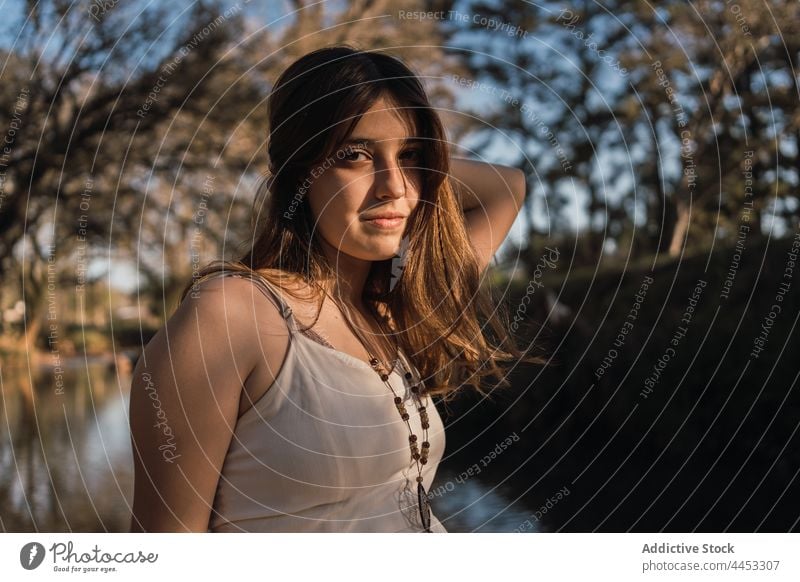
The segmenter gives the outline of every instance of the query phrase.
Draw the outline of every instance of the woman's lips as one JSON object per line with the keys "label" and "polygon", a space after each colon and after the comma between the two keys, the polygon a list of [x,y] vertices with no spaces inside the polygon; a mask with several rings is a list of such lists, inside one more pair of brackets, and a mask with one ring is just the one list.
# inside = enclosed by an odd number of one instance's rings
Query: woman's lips
{"label": "woman's lips", "polygon": [[377,228],[385,230],[390,230],[395,229],[403,225],[405,219],[402,217],[397,217],[395,218],[378,218],[364,221],[365,223]]}

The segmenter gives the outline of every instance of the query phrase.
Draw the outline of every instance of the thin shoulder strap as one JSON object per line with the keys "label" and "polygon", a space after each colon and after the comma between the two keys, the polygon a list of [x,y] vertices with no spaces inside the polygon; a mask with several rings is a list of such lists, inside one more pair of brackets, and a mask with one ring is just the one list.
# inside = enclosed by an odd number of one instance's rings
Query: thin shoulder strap
{"label": "thin shoulder strap", "polygon": [[253,272],[252,274],[242,273],[243,276],[251,279],[261,291],[270,298],[275,303],[288,325],[292,332],[297,331],[298,327],[292,309],[284,299],[281,292],[270,281],[260,274]]}
{"label": "thin shoulder strap", "polygon": [[294,332],[298,330],[298,326],[293,314],[292,308],[288,305],[274,285],[264,277],[255,272],[251,273],[239,271],[217,271],[209,275],[209,277],[218,276],[233,276],[238,278],[249,279],[275,304],[282,316],[286,321],[290,331]]}
{"label": "thin shoulder strap", "polygon": [[336,349],[326,338],[319,334],[309,327],[303,327],[297,321],[290,306],[286,302],[282,295],[281,291],[272,283],[262,275],[254,272],[255,277],[251,279],[262,289],[269,293],[273,300],[277,302],[282,313],[287,322],[287,325],[292,333],[298,333],[307,337],[314,341],[331,349]]}

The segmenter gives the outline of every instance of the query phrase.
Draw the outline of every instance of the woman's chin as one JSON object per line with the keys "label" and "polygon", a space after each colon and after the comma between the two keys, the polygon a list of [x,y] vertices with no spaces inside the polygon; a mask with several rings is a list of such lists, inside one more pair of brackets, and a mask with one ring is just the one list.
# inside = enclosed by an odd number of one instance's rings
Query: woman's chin
{"label": "woman's chin", "polygon": [[368,242],[361,246],[360,251],[356,256],[362,260],[373,261],[383,261],[396,257],[401,246],[401,241],[392,241],[386,240],[379,243],[370,245]]}
{"label": "woman's chin", "polygon": [[384,261],[395,258],[398,255],[394,252],[390,252],[388,253],[371,253],[365,256],[364,260],[375,262]]}
{"label": "woman's chin", "polygon": [[392,259],[398,256],[400,246],[399,242],[393,248],[392,245],[384,244],[369,246],[361,246],[358,250],[354,249],[350,251],[342,248],[338,252],[358,260],[373,262],[383,261]]}
{"label": "woman's chin", "polygon": [[381,251],[374,250],[370,252],[363,255],[364,260],[372,261],[375,262],[388,260],[397,257],[397,250],[385,250],[381,249]]}

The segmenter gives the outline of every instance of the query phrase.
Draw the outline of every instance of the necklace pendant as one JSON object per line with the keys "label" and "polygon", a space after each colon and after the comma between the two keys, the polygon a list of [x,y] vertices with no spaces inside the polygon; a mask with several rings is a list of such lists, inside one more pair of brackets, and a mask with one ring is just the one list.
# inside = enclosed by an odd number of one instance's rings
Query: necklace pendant
{"label": "necklace pendant", "polygon": [[429,497],[421,481],[418,481],[418,502],[421,521],[425,532],[428,533],[432,533],[430,527],[431,519],[431,510]]}

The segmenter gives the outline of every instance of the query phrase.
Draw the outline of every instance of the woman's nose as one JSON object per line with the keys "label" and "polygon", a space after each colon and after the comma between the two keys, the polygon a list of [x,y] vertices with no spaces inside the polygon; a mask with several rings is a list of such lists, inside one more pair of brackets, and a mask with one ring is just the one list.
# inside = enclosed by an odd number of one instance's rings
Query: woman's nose
{"label": "woman's nose", "polygon": [[394,197],[401,197],[405,195],[407,187],[407,178],[401,165],[395,161],[390,161],[385,163],[380,167],[376,169],[376,180],[378,183],[378,194],[381,196]]}

